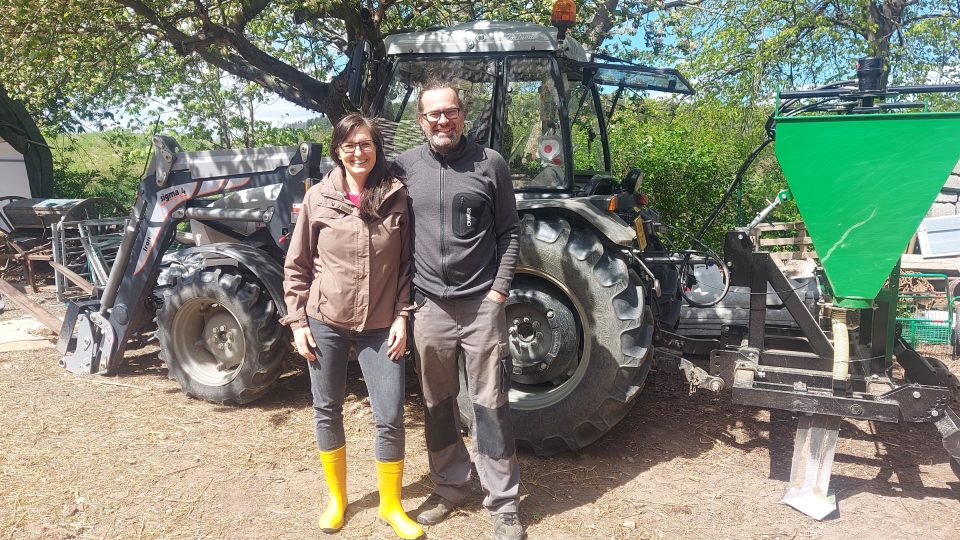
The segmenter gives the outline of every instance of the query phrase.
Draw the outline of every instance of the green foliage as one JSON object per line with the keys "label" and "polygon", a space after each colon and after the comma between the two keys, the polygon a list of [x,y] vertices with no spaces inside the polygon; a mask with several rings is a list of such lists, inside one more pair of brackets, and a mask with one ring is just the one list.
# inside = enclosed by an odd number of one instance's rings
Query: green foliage
{"label": "green foliage", "polygon": [[751,104],[769,100],[779,88],[801,88],[854,77],[857,59],[867,55],[887,58],[890,67],[889,80],[890,84],[915,84],[928,82],[932,74],[957,81],[956,67],[960,61],[960,6],[953,0],[921,0],[905,2],[901,0],[760,0],[746,3],[740,0],[711,0],[685,12],[685,24],[674,27],[675,50],[684,44],[693,44],[684,51],[673,53],[685,59],[688,71],[696,74],[701,90],[734,101]]}
{"label": "green foliage", "polygon": [[113,130],[97,134],[62,135],[53,140],[54,153],[54,184],[55,196],[67,198],[108,197],[128,206],[132,205],[149,150],[149,136],[121,130]]}
{"label": "green foliage", "polygon": [[[734,178],[737,170],[750,152],[764,140],[762,125],[770,111],[761,108],[745,109],[724,104],[715,100],[704,99],[694,103],[677,103],[650,100],[630,102],[615,115],[610,130],[612,153],[615,176],[622,177],[633,167],[644,171],[643,192],[653,196],[653,206],[660,212],[664,222],[679,228],[691,235],[699,229]],[[750,220],[785,184],[772,152],[767,149],[748,171],[743,184],[743,209],[738,219],[737,205],[740,197],[733,197],[706,238],[706,242],[717,249],[721,244],[724,231]],[[795,206],[783,206],[773,217],[778,220],[796,219]]]}
{"label": "green foliage", "polygon": [[325,133],[332,133],[332,125],[329,119],[323,116],[317,116],[306,120],[298,121],[289,123],[287,127],[304,130],[316,130]]}
{"label": "green foliage", "polygon": [[383,56],[383,35],[482,18],[547,21],[552,0],[461,3],[385,0],[370,3],[347,0],[268,0],[261,2],[212,2],[204,0],[159,0],[147,2],[126,0],[6,0],[0,3],[0,75],[15,98],[22,99],[46,130],[75,132],[113,120],[110,110],[150,116],[149,112],[174,112],[178,128],[227,148],[254,144],[256,121],[250,119],[251,103],[280,97],[337,119],[344,111],[345,57],[360,38],[371,41],[375,59]]}
{"label": "green foliage", "polygon": [[[149,134],[122,129],[114,129],[97,133],[67,134],[51,137],[54,159],[54,182],[55,196],[65,198],[109,197],[127,206],[132,205],[142,176],[152,156],[151,138]],[[265,122],[258,122],[255,146],[293,146],[305,141],[313,141],[328,144],[330,136],[329,124],[314,122],[308,127],[295,128],[277,127]],[[167,131],[174,136],[185,151],[208,150],[218,147],[210,141]]]}

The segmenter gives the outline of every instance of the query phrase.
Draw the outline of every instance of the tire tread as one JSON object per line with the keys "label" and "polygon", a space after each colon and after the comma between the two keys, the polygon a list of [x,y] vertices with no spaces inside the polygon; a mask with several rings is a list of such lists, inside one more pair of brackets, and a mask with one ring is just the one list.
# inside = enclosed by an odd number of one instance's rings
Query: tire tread
{"label": "tire tread", "polygon": [[[168,366],[168,376],[179,384],[184,393],[193,398],[224,404],[241,405],[254,401],[267,393],[279,377],[282,367],[282,361],[289,349],[289,340],[284,339],[284,328],[281,324],[272,299],[253,278],[244,276],[234,268],[215,267],[202,270],[178,280],[176,284],[164,290],[164,302],[157,315],[158,337],[160,344],[160,358]],[[243,307],[241,314],[250,322],[256,337],[251,356],[251,347],[247,346],[247,355],[235,378],[223,386],[207,386],[191,378],[189,373],[178,365],[176,359],[172,357],[170,344],[175,337],[169,333],[177,308],[190,298],[209,297],[216,294],[216,286]]]}
{"label": "tire tread", "polygon": [[[617,366],[611,381],[602,391],[602,399],[578,397],[582,404],[590,405],[590,410],[576,409],[573,417],[558,418],[556,414],[543,414],[539,411],[514,410],[514,418],[527,414],[531,417],[530,425],[525,424],[516,430],[518,440],[533,448],[537,454],[548,455],[567,450],[578,450],[595,441],[611,429],[631,410],[635,399],[644,384],[650,365],[651,342],[653,331],[651,318],[644,316],[644,288],[637,274],[629,269],[625,261],[605,247],[592,229],[572,226],[566,219],[559,217],[543,217],[526,214],[522,220],[521,263],[534,266],[551,256],[559,256],[569,263],[561,263],[563,275],[552,277],[568,284],[579,274],[599,285],[601,293],[581,299],[595,333],[599,330],[596,324],[603,324],[603,337],[583,336],[594,341],[593,354],[603,354],[600,350],[604,336],[616,343],[614,355]],[[532,253],[524,250],[524,241],[538,247]],[[604,362],[604,358],[593,358],[591,362]]]}

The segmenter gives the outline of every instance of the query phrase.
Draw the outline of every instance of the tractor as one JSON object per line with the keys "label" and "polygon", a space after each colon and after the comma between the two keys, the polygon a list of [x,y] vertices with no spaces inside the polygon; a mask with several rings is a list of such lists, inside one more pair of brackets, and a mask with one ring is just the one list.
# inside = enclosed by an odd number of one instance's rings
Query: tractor
{"label": "tractor", "polygon": [[[386,37],[386,58],[372,65],[365,43],[352,55],[350,100],[359,107],[368,68],[386,73],[385,83],[365,98],[385,132],[388,158],[425,141],[416,120],[419,85],[440,76],[459,87],[465,106],[466,136],[500,152],[509,164],[521,219],[520,262],[506,308],[513,362],[511,404],[519,441],[541,454],[583,448],[610,430],[631,408],[653,364],[653,341],[657,328],[674,329],[681,311],[677,269],[658,239],[659,218],[654,210],[640,205],[641,171],[620,180],[611,176],[611,151],[606,128],[622,92],[692,94],[693,88],[677,70],[652,68],[589,53],[563,30],[528,23],[478,21],[443,29]],[[64,366],[72,371],[105,374],[117,371],[129,340],[155,334],[170,375],[188,395],[215,402],[243,404],[261,397],[276,382],[289,349],[289,333],[277,322],[285,313],[282,289],[282,259],[306,189],[333,165],[316,143],[297,147],[183,152],[171,137],[154,137],[155,155],[140,187],[117,259],[99,297],[71,304],[60,342]]]}

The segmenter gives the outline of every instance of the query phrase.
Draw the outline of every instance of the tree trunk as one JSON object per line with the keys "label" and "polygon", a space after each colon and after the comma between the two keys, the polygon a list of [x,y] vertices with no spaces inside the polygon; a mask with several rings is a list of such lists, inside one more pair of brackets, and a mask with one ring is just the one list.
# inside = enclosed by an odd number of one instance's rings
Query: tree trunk
{"label": "tree trunk", "polygon": [[609,34],[614,25],[611,13],[617,8],[620,0],[605,0],[602,4],[598,6],[597,11],[590,22],[586,35],[585,44],[589,48],[597,49]]}
{"label": "tree trunk", "polygon": [[[873,2],[869,3],[869,15],[872,26],[864,30],[863,35],[867,42],[867,55],[883,58],[888,64],[890,59],[890,43],[894,33],[902,27],[903,17],[909,0],[885,0],[881,3]],[[882,73],[882,86],[887,87],[889,74],[889,68]]]}

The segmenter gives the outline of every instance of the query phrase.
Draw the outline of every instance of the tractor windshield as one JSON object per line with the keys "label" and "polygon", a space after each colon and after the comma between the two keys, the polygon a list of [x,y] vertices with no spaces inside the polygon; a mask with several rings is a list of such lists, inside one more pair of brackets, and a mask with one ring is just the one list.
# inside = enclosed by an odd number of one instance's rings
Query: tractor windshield
{"label": "tractor windshield", "polygon": [[[460,90],[465,110],[465,135],[480,144],[498,150],[508,162],[515,189],[567,189],[566,154],[561,118],[561,97],[564,93],[558,88],[553,59],[548,56],[506,56],[501,57],[425,59],[402,59],[394,64],[377,115],[382,118],[388,156],[392,157],[425,141],[417,119],[420,88],[424,81],[436,78],[450,82]],[[498,82],[497,72],[503,73],[503,79]]]}
{"label": "tractor windshield", "polygon": [[495,63],[492,58],[476,59],[410,60],[398,62],[393,69],[378,116],[383,118],[388,157],[393,157],[425,141],[417,116],[421,84],[434,78],[449,81],[460,90],[465,110],[465,134],[482,145],[491,146],[491,127],[495,70]]}

